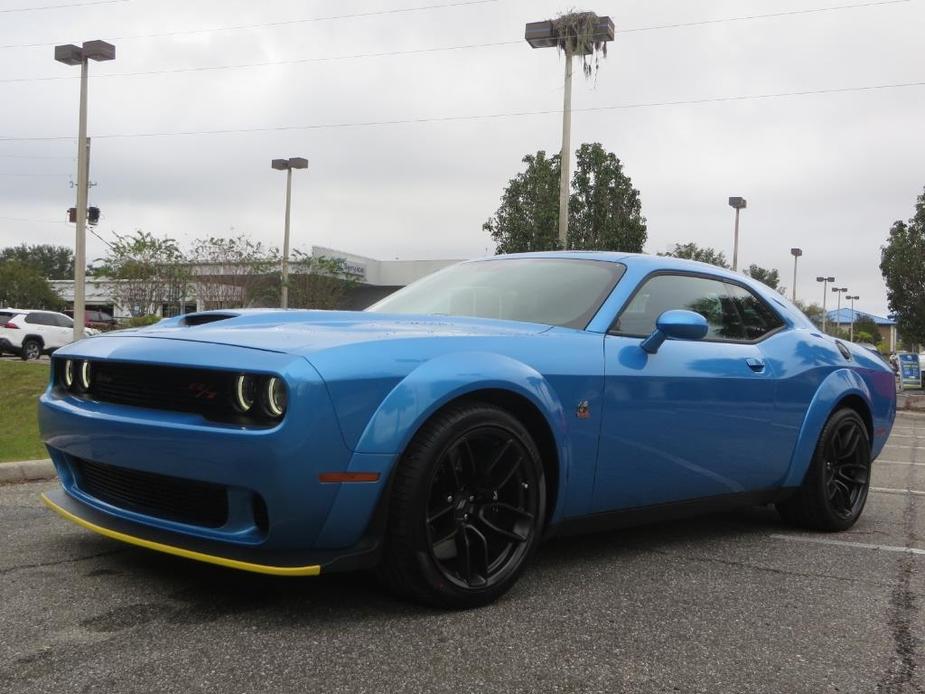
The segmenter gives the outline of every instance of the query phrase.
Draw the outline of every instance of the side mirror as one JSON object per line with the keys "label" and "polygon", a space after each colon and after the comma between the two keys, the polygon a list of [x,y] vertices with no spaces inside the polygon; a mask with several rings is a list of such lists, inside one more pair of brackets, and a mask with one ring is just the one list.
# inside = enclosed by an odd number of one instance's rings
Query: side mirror
{"label": "side mirror", "polygon": [[707,321],[701,314],[687,310],[669,310],[662,313],[656,321],[656,330],[641,343],[640,347],[648,354],[655,354],[667,338],[679,340],[699,340],[706,336],[709,328]]}

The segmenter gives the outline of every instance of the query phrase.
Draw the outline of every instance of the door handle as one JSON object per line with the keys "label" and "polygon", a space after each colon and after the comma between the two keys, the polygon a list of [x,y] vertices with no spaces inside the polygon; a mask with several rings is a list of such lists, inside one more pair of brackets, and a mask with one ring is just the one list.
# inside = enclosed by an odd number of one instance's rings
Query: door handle
{"label": "door handle", "polygon": [[763,360],[759,358],[747,358],[746,362],[751,370],[755,372],[759,373],[763,372],[765,368],[765,364]]}

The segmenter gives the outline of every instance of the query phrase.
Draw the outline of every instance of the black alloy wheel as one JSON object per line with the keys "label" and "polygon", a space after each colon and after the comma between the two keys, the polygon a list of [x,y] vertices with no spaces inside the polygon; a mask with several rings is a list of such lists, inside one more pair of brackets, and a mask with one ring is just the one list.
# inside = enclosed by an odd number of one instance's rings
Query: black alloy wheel
{"label": "black alloy wheel", "polygon": [[472,429],[459,436],[438,460],[432,475],[425,514],[431,555],[444,578],[464,589],[493,586],[520,563],[528,548],[539,510],[539,490],[528,451],[508,430],[488,425]]}
{"label": "black alloy wheel", "polygon": [[848,418],[840,421],[827,438],[823,447],[824,467],[824,478],[829,505],[833,513],[842,518],[848,519],[856,515],[865,502],[869,484],[870,470],[869,449],[860,444],[868,438],[864,425],[853,418]]}
{"label": "black alloy wheel", "polygon": [[785,521],[803,528],[824,531],[841,531],[850,528],[859,518],[864,508],[869,491],[871,462],[871,446],[867,426],[855,409],[843,408],[833,413],[822,430],[812,461],[801,486],[790,498],[775,505]]}
{"label": "black alloy wheel", "polygon": [[393,474],[384,557],[378,573],[393,591],[407,598],[441,607],[466,608],[488,604],[508,590],[516,581],[539,542],[545,518],[546,494],[544,470],[540,454],[531,436],[521,422],[505,410],[486,403],[471,401],[450,404],[425,424],[415,436]]}

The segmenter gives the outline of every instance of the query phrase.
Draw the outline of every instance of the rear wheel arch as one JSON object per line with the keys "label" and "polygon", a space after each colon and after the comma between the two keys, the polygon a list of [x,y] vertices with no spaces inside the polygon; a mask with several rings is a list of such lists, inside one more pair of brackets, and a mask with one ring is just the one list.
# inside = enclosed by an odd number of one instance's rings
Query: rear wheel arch
{"label": "rear wheel arch", "polygon": [[838,410],[845,408],[851,409],[858,413],[865,425],[867,432],[869,441],[873,443],[873,438],[874,430],[872,414],[870,408],[865,400],[857,394],[849,394],[838,401],[832,410],[830,417],[835,414]]}

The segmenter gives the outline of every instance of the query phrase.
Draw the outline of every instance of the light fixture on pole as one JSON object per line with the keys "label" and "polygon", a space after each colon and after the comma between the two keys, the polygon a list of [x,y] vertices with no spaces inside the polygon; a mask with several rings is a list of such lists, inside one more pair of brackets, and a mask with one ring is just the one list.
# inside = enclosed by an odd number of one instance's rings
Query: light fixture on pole
{"label": "light fixture on pole", "polygon": [[307,169],[309,160],[299,157],[294,157],[287,159],[272,159],[271,164],[273,169],[287,171],[287,179],[285,213],[283,250],[281,264],[281,294],[280,305],[283,309],[288,308],[288,267],[290,236],[291,185],[293,169]]}
{"label": "light fixture on pole", "polygon": [[591,55],[597,46],[615,39],[615,28],[613,22],[609,16],[600,17],[590,11],[573,15],[575,25],[591,26],[590,32],[579,36],[577,32],[564,30],[559,21],[555,20],[527,23],[525,30],[525,39],[532,48],[557,47],[565,53],[565,71],[561,151],[560,156],[559,241],[562,249],[568,249],[568,217],[570,170],[570,155],[572,60],[574,55]]}
{"label": "light fixture on pole", "polygon": [[836,330],[840,330],[840,318],[841,320],[840,310],[841,298],[842,294],[848,291],[848,289],[843,287],[841,288],[837,288],[833,287],[832,292],[837,294],[836,326]]}
{"label": "light fixture on pole", "polygon": [[80,47],[70,44],[55,46],[54,53],[55,60],[70,66],[81,65],[78,135],[78,147],[76,209],[76,238],[75,242],[73,335],[75,341],[83,337],[85,321],[85,279],[86,257],[86,233],[89,166],[89,141],[87,137],[87,108],[88,60],[106,61],[115,59],[115,46],[100,40],[86,41]]}
{"label": "light fixture on pole", "polygon": [[828,283],[832,283],[835,281],[835,277],[823,277],[821,276],[816,278],[816,281],[823,283],[823,304],[822,306],[823,310],[822,319],[822,331],[825,332],[826,330],[827,319],[826,312],[827,288]]}
{"label": "light fixture on pole", "polygon": [[737,271],[738,252],[739,244],[739,230],[740,210],[747,208],[747,202],[744,198],[735,196],[736,197],[729,197],[728,202],[729,206],[735,209],[734,244],[732,270]]}
{"label": "light fixture on pole", "polygon": [[791,248],[790,251],[794,258],[793,284],[792,289],[792,300],[795,304],[796,300],[797,272],[797,266],[798,258],[802,256],[803,252],[801,248]]}
{"label": "light fixture on pole", "polygon": [[856,320],[855,305],[855,300],[858,300],[860,297],[856,295],[852,296],[845,296],[846,300],[851,300],[851,315],[850,334],[849,339],[852,343],[854,339],[854,324]]}

